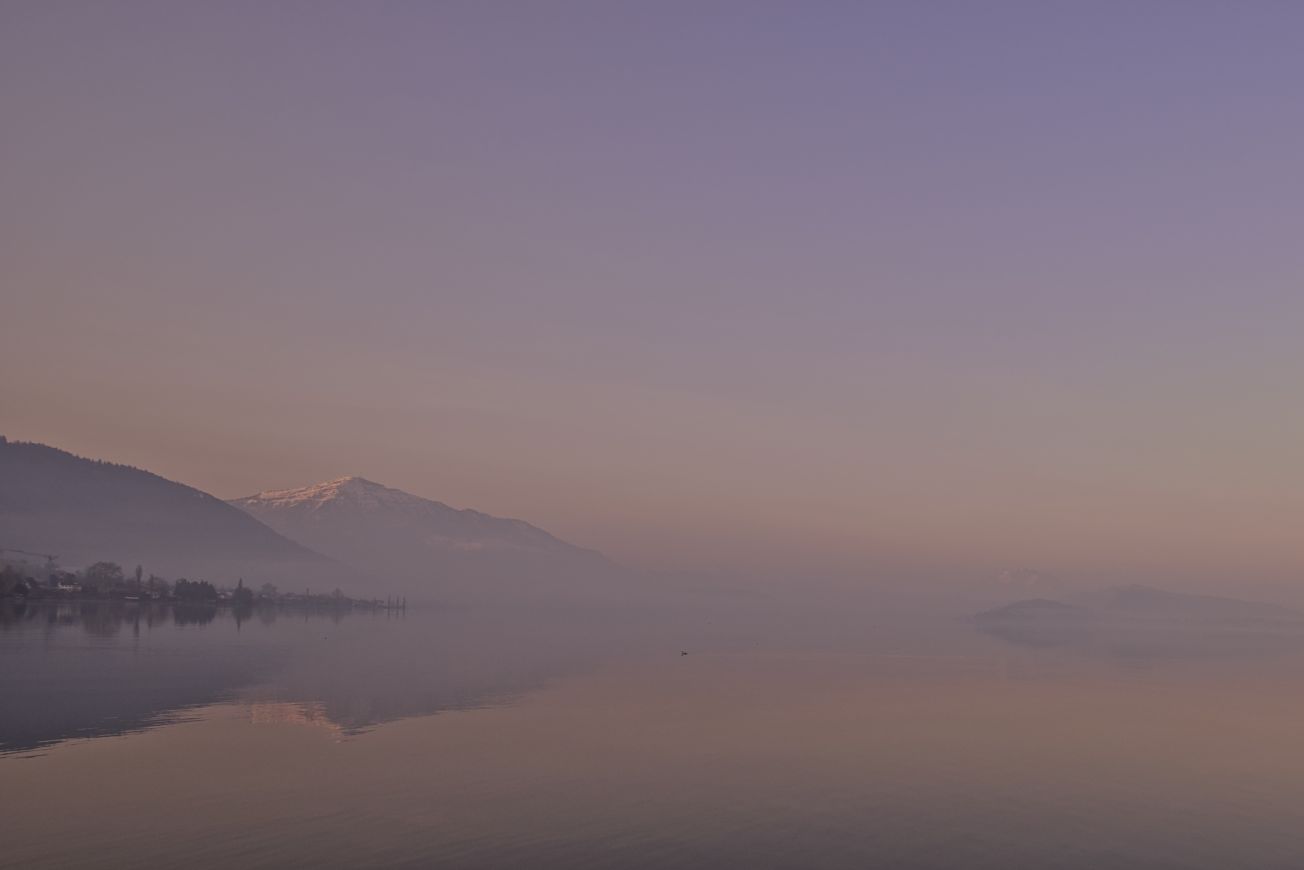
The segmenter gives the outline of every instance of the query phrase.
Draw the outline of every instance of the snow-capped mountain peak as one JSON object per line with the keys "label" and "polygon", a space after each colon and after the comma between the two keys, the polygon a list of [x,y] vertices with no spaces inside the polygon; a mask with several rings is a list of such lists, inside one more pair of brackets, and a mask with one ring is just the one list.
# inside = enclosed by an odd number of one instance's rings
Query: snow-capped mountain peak
{"label": "snow-capped mountain peak", "polygon": [[356,476],[347,476],[303,487],[266,491],[230,502],[294,541],[313,541],[323,552],[347,563],[388,561],[401,551],[419,550],[428,563],[431,552],[482,552],[491,550],[580,555],[589,561],[598,555],[570,545],[524,521],[491,516],[474,510],[455,508]]}
{"label": "snow-capped mountain peak", "polygon": [[396,489],[390,488],[358,476],[347,476],[299,488],[264,491],[236,502],[244,508],[303,509],[319,508],[331,503],[346,503],[355,508],[376,509],[391,507],[410,507],[425,500]]}

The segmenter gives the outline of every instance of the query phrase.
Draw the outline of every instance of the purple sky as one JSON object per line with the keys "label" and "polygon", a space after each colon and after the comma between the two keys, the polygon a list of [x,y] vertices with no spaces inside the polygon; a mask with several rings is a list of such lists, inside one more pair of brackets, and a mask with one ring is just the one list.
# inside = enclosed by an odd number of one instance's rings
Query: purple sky
{"label": "purple sky", "polygon": [[914,560],[973,573],[1011,564],[1118,576],[1298,576],[1304,569],[1304,244],[1304,110],[1304,6],[1230,3],[71,3],[9,1],[0,8],[0,432],[143,466],[227,497],[355,473],[453,504],[528,518],[569,539],[638,564],[857,570]]}

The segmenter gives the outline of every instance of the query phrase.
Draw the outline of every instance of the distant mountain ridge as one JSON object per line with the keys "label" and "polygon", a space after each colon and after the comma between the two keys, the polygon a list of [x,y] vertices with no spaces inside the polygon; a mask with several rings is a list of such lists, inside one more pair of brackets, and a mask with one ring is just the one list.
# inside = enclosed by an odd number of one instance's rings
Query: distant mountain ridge
{"label": "distant mountain ridge", "polygon": [[267,491],[229,502],[288,538],[366,572],[400,578],[424,589],[469,581],[510,578],[523,579],[576,575],[609,565],[601,554],[569,544],[522,520],[502,518],[420,497],[354,475],[298,488]]}
{"label": "distant mountain ridge", "polygon": [[213,495],[135,467],[79,457],[66,451],[36,443],[0,440],[0,546],[57,554],[62,565],[77,566],[100,560],[117,561],[129,569],[137,564],[162,575],[199,577],[233,583],[237,577],[280,580],[316,576],[339,569],[329,559],[288,539]]}
{"label": "distant mountain ridge", "polygon": [[356,476],[348,476],[302,488],[268,491],[230,502],[255,516],[294,515],[303,516],[337,512],[384,512],[424,518],[439,525],[444,541],[454,547],[471,549],[493,546],[511,547],[560,552],[574,551],[579,549],[522,520],[499,518],[470,509],[458,509]]}

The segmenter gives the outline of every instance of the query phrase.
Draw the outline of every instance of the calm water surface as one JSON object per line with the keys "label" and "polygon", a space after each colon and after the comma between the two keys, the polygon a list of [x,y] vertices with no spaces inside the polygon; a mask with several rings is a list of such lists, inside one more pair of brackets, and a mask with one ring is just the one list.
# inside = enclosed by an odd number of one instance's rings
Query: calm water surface
{"label": "calm water surface", "polygon": [[0,806],[2,867],[668,867],[1304,867],[1304,657],[1293,643],[1242,638],[1214,644],[1162,637],[1090,646],[985,636],[960,621],[851,612],[679,614],[548,609],[412,610],[406,616],[194,613],[126,606],[67,605],[6,610],[0,616]]}

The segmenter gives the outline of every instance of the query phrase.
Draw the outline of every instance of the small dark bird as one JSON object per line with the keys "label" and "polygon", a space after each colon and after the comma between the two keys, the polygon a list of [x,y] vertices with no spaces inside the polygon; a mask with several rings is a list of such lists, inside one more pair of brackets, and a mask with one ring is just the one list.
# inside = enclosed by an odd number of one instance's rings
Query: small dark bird
{"label": "small dark bird", "polygon": [[685,656],[688,655],[687,651],[685,651],[681,650],[681,656]]}

